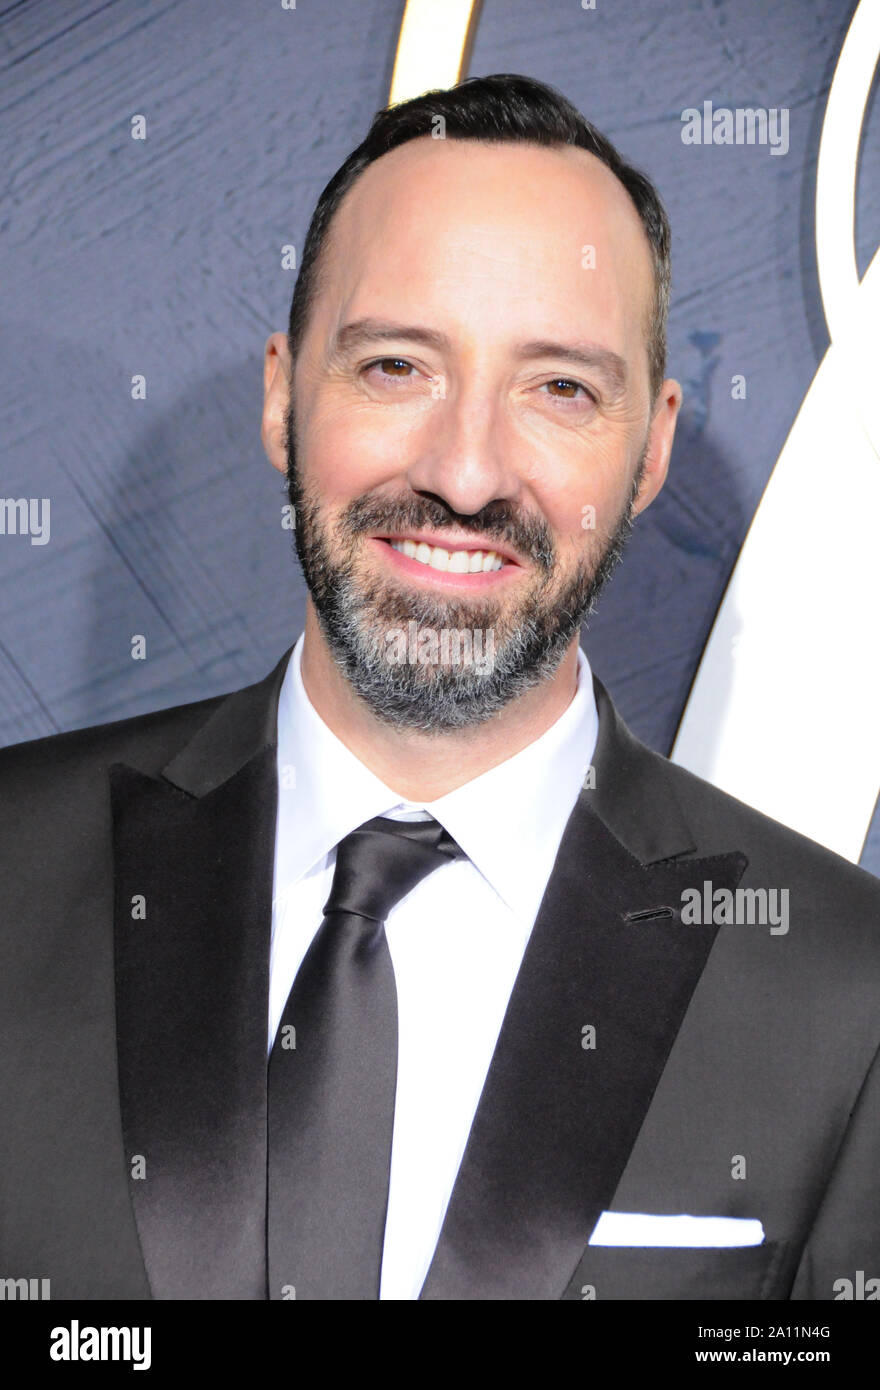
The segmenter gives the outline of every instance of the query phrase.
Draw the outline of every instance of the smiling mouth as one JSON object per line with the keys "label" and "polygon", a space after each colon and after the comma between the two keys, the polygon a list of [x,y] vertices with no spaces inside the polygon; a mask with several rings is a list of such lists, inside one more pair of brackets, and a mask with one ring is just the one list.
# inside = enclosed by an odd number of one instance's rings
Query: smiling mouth
{"label": "smiling mouth", "polygon": [[396,551],[434,570],[463,574],[492,572],[501,569],[505,561],[499,553],[490,549],[450,548],[409,540],[388,537],[386,542]]}

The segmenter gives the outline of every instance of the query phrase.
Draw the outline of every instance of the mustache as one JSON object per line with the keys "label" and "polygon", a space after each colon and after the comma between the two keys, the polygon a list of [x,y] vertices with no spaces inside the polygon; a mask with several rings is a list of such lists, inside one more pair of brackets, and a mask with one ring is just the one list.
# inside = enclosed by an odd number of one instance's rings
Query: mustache
{"label": "mustache", "polygon": [[393,500],[366,496],[354,500],[341,512],[339,524],[350,538],[372,531],[431,530],[442,542],[442,530],[451,528],[506,544],[518,555],[526,557],[547,574],[552,570],[556,559],[556,551],[549,526],[538,517],[521,517],[502,499],[491,502],[478,512],[471,514],[458,513],[439,498],[413,495]]}

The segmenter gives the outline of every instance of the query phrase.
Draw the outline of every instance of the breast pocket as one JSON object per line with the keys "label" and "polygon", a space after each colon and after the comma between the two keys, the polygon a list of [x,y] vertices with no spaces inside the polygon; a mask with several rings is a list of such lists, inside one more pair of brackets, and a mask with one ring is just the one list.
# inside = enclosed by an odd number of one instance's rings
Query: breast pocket
{"label": "breast pocket", "polygon": [[759,1245],[729,1248],[635,1247],[589,1247],[565,1294],[564,1299],[629,1300],[757,1300],[774,1298],[775,1279],[785,1242],[769,1242]]}

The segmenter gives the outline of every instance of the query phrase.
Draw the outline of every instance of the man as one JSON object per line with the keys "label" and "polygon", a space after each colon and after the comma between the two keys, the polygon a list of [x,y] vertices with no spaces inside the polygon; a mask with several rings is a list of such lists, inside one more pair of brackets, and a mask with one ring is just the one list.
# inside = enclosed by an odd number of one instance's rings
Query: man
{"label": "man", "polygon": [[383,112],[322,195],[308,234],[287,335],[272,334],[265,354],[264,448],[288,483],[309,600],[304,634],[265,681],[230,695],[8,749],[2,756],[2,1275],[51,1279],[52,1297],[294,1299],[831,1299],[880,1275],[880,1069],[880,887],[872,877],[671,764],[630,735],[577,645],[580,629],[637,516],[663,487],[682,393],[664,370],[670,233],[656,193],[558,93],[522,77],[488,77]]}

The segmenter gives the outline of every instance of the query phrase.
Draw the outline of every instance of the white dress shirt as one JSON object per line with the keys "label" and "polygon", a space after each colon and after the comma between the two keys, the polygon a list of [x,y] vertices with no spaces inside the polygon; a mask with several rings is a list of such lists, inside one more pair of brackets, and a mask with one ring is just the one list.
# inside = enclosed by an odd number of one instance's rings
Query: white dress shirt
{"label": "white dress shirt", "polygon": [[539,738],[503,762],[430,803],[405,801],[367,768],[330,730],[308,699],[301,677],[302,634],[291,654],[279,697],[277,750],[279,797],[275,852],[268,1041],[270,1051],[295,975],[320,924],[332,882],[338,842],[375,815],[418,819],[429,813],[451,834],[468,857],[437,868],[391,910],[385,926],[398,994],[398,1065],[388,1208],[384,1241],[380,1299],[417,1299],[432,1259],[511,992],[565,828],[594,755],[598,724],[589,663],[579,648],[577,692],[566,710]]}

